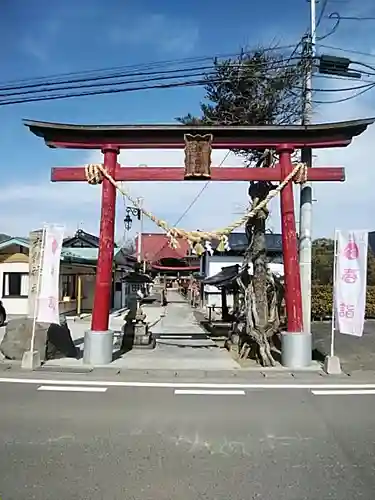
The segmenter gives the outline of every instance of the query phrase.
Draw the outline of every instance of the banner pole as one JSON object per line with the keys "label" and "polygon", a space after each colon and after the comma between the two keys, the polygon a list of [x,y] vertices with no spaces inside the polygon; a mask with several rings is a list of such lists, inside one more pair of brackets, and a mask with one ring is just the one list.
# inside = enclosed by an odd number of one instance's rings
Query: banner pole
{"label": "banner pole", "polygon": [[332,300],[332,304],[331,327],[331,337],[330,356],[332,357],[334,356],[335,340],[335,322],[336,316],[335,311],[336,307],[335,300],[335,291],[337,276],[337,231],[335,228],[334,239],[334,250],[333,273],[333,279]]}

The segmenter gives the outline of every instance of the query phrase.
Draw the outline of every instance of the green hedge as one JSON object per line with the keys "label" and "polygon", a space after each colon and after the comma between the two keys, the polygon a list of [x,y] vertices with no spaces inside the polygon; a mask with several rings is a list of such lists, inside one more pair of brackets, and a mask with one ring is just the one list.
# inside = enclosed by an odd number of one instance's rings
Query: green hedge
{"label": "green hedge", "polygon": [[[312,290],[312,320],[322,320],[331,317],[332,311],[332,285],[313,285]],[[366,318],[375,318],[375,286],[370,286],[367,288],[366,311]]]}

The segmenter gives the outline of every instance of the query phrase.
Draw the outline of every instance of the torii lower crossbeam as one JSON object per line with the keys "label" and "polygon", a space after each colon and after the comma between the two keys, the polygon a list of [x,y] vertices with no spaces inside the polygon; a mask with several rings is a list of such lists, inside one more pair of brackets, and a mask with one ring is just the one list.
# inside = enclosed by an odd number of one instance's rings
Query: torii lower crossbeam
{"label": "torii lower crossbeam", "polygon": [[[183,181],[185,172],[184,168],[174,167],[122,167],[117,164],[114,177],[118,181],[123,181],[127,182],[140,181],[179,182]],[[215,167],[211,169],[211,181],[232,182],[244,182],[265,180],[276,182],[282,180],[281,169],[280,165],[274,166],[276,167],[265,169],[226,167]],[[344,168],[338,167],[320,167],[318,168],[309,168],[307,175],[307,181],[345,181],[345,172]],[[73,182],[86,181],[85,167],[54,167],[51,172],[51,180],[54,182]]]}

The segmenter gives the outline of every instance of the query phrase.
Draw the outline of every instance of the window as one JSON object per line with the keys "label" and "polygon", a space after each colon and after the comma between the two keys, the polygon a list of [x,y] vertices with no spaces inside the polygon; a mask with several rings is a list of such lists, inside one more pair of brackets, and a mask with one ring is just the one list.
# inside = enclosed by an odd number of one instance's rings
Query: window
{"label": "window", "polygon": [[61,292],[61,298],[66,297],[70,297],[71,299],[75,299],[76,297],[76,275],[62,275]]}
{"label": "window", "polygon": [[3,273],[3,297],[15,298],[19,297],[24,298],[28,297],[29,275],[26,273],[19,273]]}

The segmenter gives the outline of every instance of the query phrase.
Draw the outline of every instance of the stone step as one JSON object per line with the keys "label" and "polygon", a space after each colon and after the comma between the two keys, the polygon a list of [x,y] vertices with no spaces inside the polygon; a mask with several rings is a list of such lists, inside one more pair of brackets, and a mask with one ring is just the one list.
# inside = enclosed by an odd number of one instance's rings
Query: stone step
{"label": "stone step", "polygon": [[193,347],[197,348],[208,347],[216,347],[215,343],[210,339],[206,338],[207,339],[186,339],[156,338],[157,344],[168,345],[183,347]]}
{"label": "stone step", "polygon": [[154,334],[154,337],[159,339],[191,339],[196,340],[207,339],[208,337],[205,333],[201,332],[194,333],[167,332],[162,332]]}

